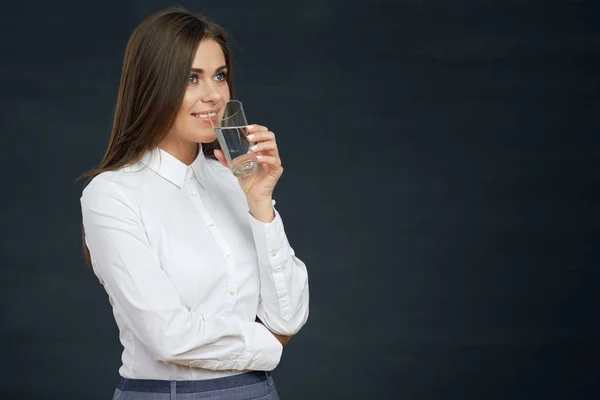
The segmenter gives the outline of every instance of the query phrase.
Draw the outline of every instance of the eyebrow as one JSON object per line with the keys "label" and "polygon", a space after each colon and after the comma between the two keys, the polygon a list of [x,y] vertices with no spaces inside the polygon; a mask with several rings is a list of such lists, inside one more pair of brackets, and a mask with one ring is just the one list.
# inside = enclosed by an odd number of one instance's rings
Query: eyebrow
{"label": "eyebrow", "polygon": [[[203,69],[199,68],[191,68],[191,71],[200,74],[204,74],[205,72]],[[227,67],[228,66],[224,65],[215,70],[215,73],[218,73],[222,71],[223,70],[227,69]]]}

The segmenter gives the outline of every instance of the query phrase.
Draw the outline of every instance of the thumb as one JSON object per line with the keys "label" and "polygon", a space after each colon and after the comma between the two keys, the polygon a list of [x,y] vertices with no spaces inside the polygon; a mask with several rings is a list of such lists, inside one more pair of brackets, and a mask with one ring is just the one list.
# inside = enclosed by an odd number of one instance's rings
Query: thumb
{"label": "thumb", "polygon": [[214,154],[220,163],[227,168],[229,168],[229,166],[224,154],[221,150],[214,150]]}

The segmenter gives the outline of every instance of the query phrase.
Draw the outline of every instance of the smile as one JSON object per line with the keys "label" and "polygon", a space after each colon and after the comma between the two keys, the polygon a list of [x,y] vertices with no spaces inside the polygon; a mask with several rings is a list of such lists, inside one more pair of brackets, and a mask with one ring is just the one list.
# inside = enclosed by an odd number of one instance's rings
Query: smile
{"label": "smile", "polygon": [[199,120],[203,123],[209,124],[210,125],[214,125],[214,124],[218,119],[218,113],[215,111],[211,112],[192,113],[191,115],[198,120]]}
{"label": "smile", "polygon": [[213,119],[218,114],[215,112],[210,112],[208,113],[192,113],[192,116],[202,119]]}

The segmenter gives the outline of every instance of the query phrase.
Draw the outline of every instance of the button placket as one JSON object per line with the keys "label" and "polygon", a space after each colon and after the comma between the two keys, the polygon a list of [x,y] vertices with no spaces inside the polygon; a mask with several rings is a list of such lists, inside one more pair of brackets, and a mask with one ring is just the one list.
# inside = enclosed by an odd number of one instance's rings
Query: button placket
{"label": "button placket", "polygon": [[189,195],[195,198],[199,196],[198,187],[196,181],[193,176],[193,172],[190,167],[186,172],[186,176],[184,185]]}
{"label": "button placket", "polygon": [[235,277],[235,264],[233,255],[227,244],[223,241],[222,249],[226,263],[227,267],[227,283],[226,283],[228,298],[227,297],[228,308],[232,309],[235,303],[237,292]]}
{"label": "button placket", "polygon": [[237,293],[237,290],[235,278],[235,262],[233,254],[229,248],[224,238],[221,234],[217,226],[212,219],[203,205],[201,197],[198,197],[197,201],[193,201],[193,205],[199,214],[207,229],[219,247],[224,259],[226,266],[226,286],[227,308],[231,310],[234,306]]}

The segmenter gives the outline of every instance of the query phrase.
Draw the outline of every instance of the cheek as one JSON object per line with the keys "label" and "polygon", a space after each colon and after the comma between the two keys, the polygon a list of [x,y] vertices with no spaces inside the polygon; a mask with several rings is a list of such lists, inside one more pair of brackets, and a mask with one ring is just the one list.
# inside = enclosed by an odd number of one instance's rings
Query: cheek
{"label": "cheek", "polygon": [[230,85],[226,84],[221,88],[221,93],[220,93],[224,103],[230,100],[230,91],[229,86]]}
{"label": "cheek", "polygon": [[176,124],[186,124],[191,116],[191,111],[194,104],[193,96],[187,92],[184,96],[182,103],[176,118]]}
{"label": "cheek", "polygon": [[181,115],[185,114],[189,115],[193,107],[197,100],[197,95],[194,95],[193,91],[188,90],[184,96],[183,100],[181,105],[179,114]]}

